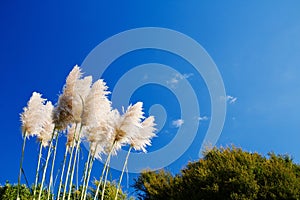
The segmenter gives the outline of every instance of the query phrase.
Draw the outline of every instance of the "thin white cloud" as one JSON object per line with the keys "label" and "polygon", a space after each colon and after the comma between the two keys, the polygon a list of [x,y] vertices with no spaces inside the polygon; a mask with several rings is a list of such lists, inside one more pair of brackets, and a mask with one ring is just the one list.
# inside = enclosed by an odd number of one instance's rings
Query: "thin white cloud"
{"label": "thin white cloud", "polygon": [[226,99],[229,104],[233,104],[236,103],[237,99],[237,97],[232,97],[234,96],[227,95]]}
{"label": "thin white cloud", "polygon": [[176,119],[178,120],[174,120],[172,123],[172,125],[176,127],[177,128],[181,127],[184,123],[184,120],[182,119]]}
{"label": "thin white cloud", "polygon": [[171,80],[167,81],[167,83],[173,85],[171,84],[176,84],[180,81],[179,80],[177,77],[173,77]]}
{"label": "thin white cloud", "polygon": [[207,121],[209,118],[206,116],[200,116],[199,118],[198,116],[198,121]]}
{"label": "thin white cloud", "polygon": [[190,77],[194,75],[192,73],[186,74],[182,74],[178,73],[176,74],[169,80],[167,80],[167,84],[171,86],[172,87],[176,87],[176,86],[181,80],[190,78]]}
{"label": "thin white cloud", "polygon": [[188,73],[190,74],[185,74],[181,75],[181,79],[187,79],[194,75],[193,73]]}

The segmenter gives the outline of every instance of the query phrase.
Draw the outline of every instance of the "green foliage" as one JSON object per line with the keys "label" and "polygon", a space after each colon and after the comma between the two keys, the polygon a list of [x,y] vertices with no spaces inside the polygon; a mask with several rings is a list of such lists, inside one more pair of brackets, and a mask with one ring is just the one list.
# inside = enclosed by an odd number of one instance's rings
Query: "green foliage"
{"label": "green foliage", "polygon": [[[3,200],[13,200],[17,199],[17,197],[18,185],[12,185],[8,182],[5,182],[7,183],[3,186],[0,186],[0,199]],[[33,199],[32,192],[32,190],[25,185],[21,185],[20,190],[20,200],[29,200]],[[47,192],[45,189],[42,193],[41,199],[43,200],[47,200]],[[39,188],[37,190],[39,193]]]}
{"label": "green foliage", "polygon": [[[116,184],[113,182],[107,182],[106,185],[104,195],[104,199],[107,200],[114,200],[117,190]],[[125,194],[120,190],[119,189],[118,195],[118,199],[121,200],[125,200],[127,198],[126,194]],[[101,198],[103,185],[100,185],[100,191],[98,195],[98,199],[100,200]],[[94,188],[90,188],[90,191],[93,197],[94,197],[96,190]],[[94,183],[97,187],[98,184],[98,181],[94,181],[96,182]]]}
{"label": "green foliage", "polygon": [[[114,182],[110,182],[108,181],[106,185],[104,197],[104,200],[113,200],[115,199],[115,195],[117,190],[116,185]],[[81,185],[77,191],[74,185],[72,188],[71,199],[74,200],[79,200],[81,196],[82,188],[82,186]],[[95,195],[96,189],[96,187],[98,183],[98,181],[95,181],[94,183],[95,187],[89,187],[88,189],[87,198],[85,199],[89,200],[93,200]],[[125,194],[120,190],[119,189],[118,196],[118,200],[123,200],[127,199],[127,195]],[[100,191],[97,199],[101,200],[102,191],[102,187],[103,185],[100,186]]]}
{"label": "green foliage", "polygon": [[[18,186],[16,185],[11,185],[11,184],[7,182],[4,186],[0,186],[0,199],[3,200],[16,200],[17,198],[17,192]],[[115,183],[108,182],[106,186],[105,194],[104,199],[107,200],[114,200],[117,189]],[[26,185],[21,185],[20,194],[20,200],[31,200],[33,199],[32,190],[33,188],[29,189],[31,188],[26,187]],[[82,187],[81,185],[77,191],[74,185],[72,188],[71,199],[74,200],[79,200],[81,196]],[[90,187],[87,196],[86,200],[93,200],[94,198],[95,189],[92,187]],[[118,200],[123,200],[127,199],[127,195],[125,194],[120,190],[119,189],[119,193]],[[44,190],[42,194],[42,200],[47,200],[47,190]],[[101,188],[100,193],[98,196],[99,200],[101,199],[101,194],[102,188],[100,187]],[[38,185],[37,191],[39,192],[39,187]],[[52,196],[50,196],[50,199],[52,199]],[[61,195],[62,197],[62,192]]]}
{"label": "green foliage", "polygon": [[177,184],[176,183],[177,178],[175,176],[175,178],[168,172],[161,170],[157,172],[147,171],[142,172],[138,179],[135,182],[134,186],[135,188],[138,192],[138,196],[142,199],[171,199],[171,198],[174,194],[173,190],[173,186]]}
{"label": "green foliage", "polygon": [[268,158],[262,156],[257,153],[249,153],[237,148],[234,147],[230,148],[223,148],[219,149],[215,148],[213,150],[206,152],[204,158],[196,162],[191,162],[182,170],[180,174],[173,176],[169,173],[161,170],[157,172],[145,171],[135,181],[134,186],[138,194],[139,199],[151,200],[158,199],[202,199],[215,200],[219,199],[226,200],[281,200],[283,199],[294,200],[300,199],[300,166],[295,164],[289,156],[281,156],[270,153]]}

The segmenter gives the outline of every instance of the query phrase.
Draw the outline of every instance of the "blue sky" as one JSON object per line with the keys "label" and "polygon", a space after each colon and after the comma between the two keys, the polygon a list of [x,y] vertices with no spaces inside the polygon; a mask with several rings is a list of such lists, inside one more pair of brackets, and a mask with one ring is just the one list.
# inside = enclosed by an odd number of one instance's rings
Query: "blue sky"
{"label": "blue sky", "polygon": [[[224,128],[216,146],[225,146],[233,144],[249,151],[255,151],[264,154],[271,151],[282,154],[289,153],[298,164],[300,160],[300,86],[300,3],[296,1],[252,1],[242,3],[237,1],[191,1],[187,3],[176,1],[142,1],[121,2],[77,1],[72,2],[0,1],[0,30],[1,104],[1,135],[0,146],[1,150],[0,181],[2,185],[6,179],[16,183],[22,141],[21,136],[19,115],[33,91],[39,91],[52,102],[56,101],[64,83],[65,77],[75,64],[80,65],[93,48],[106,39],[120,32],[139,27],[161,27],[175,30],[187,35],[202,45],[214,61],[223,79],[227,95],[232,97],[227,104],[227,113]],[[201,117],[207,117],[201,120],[196,139],[185,153],[177,160],[166,168],[176,173],[190,160],[198,159],[199,146],[209,125],[211,115],[209,94],[203,79],[188,67],[188,63],[166,52],[149,49],[130,53],[116,60],[103,76],[111,89],[122,74],[134,66],[145,63],[152,62],[167,64],[187,75],[193,75],[185,78],[194,86],[201,109]],[[144,100],[146,115],[151,105],[159,103],[164,104],[167,111],[167,121],[162,130],[154,140],[150,151],[161,148],[176,136],[176,128],[172,121],[180,119],[177,101],[169,90],[158,85],[140,87],[133,95],[131,101]],[[35,169],[37,146],[34,137],[27,143],[24,167],[32,183],[34,178],[30,170]],[[130,182],[137,175],[129,174]],[[117,171],[113,171],[114,178],[118,177]],[[95,166],[102,167],[99,162]],[[96,171],[94,177],[99,175]],[[119,66],[125,66],[122,70]],[[229,102],[235,98],[234,102]]]}

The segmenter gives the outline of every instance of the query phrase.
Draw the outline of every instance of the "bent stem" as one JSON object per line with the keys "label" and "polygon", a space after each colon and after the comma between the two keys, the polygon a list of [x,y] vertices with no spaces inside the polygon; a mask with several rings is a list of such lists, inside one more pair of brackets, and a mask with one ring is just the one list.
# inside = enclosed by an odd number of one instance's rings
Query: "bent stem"
{"label": "bent stem", "polygon": [[44,168],[42,179],[42,180],[40,188],[39,195],[38,199],[40,200],[41,198],[42,193],[43,189],[43,185],[45,180],[46,173],[49,160],[51,154],[51,150],[53,146],[53,140],[56,128],[54,128],[52,134],[49,147],[48,150],[48,152],[45,165]]}
{"label": "bent stem", "polygon": [[132,148],[132,147],[131,145],[127,153],[125,161],[123,167],[119,182],[117,188],[116,194],[115,196],[115,200],[117,200],[118,194],[118,193],[120,189],[121,184],[123,175],[128,162],[128,157],[129,159],[130,152]]}
{"label": "bent stem", "polygon": [[43,145],[42,147],[42,142],[40,142],[39,154],[38,158],[38,162],[36,172],[35,184],[34,189],[33,200],[35,200],[36,193],[38,181],[39,176],[39,172],[40,164],[42,153],[42,149]]}
{"label": "bent stem", "polygon": [[53,184],[53,175],[55,160],[56,156],[56,152],[58,143],[58,134],[56,134],[55,139],[56,143],[55,141],[55,146],[53,148],[54,152],[53,155],[52,164],[51,168],[50,179],[48,187],[48,195],[47,199],[49,200],[50,199],[51,189],[51,188]]}
{"label": "bent stem", "polygon": [[24,131],[23,136],[23,141],[22,150],[20,162],[20,166],[18,180],[18,186],[17,199],[20,199],[19,194],[20,196],[20,185],[22,173],[22,167],[24,158],[24,154],[26,141],[26,131]]}
{"label": "bent stem", "polygon": [[102,182],[103,177],[106,170],[106,168],[110,159],[110,157],[112,153],[115,143],[116,142],[114,142],[110,151],[107,158],[104,166],[102,172],[97,188],[94,198],[94,200],[97,200],[97,197],[99,192],[100,186]]}
{"label": "bent stem", "polygon": [[60,180],[59,187],[57,195],[57,200],[61,199],[60,198],[60,196],[62,184],[64,172],[66,161],[68,151],[69,147],[67,146],[66,145],[65,151],[63,163],[61,175]]}

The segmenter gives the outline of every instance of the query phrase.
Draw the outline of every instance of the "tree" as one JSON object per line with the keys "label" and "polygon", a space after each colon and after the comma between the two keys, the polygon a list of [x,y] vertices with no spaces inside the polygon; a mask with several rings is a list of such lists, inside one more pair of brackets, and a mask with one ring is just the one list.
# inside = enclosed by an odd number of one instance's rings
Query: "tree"
{"label": "tree", "polygon": [[215,200],[219,199],[226,200],[254,200],[258,199],[260,200],[295,199],[300,199],[300,166],[294,163],[290,157],[286,155],[276,155],[273,153],[268,154],[268,157],[264,157],[257,153],[252,153],[246,152],[239,148],[231,147],[233,148],[215,148],[204,153],[204,158],[196,162],[192,162],[188,163],[185,169],[181,170],[180,174],[173,176],[168,172],[162,170],[157,172],[145,171],[135,180],[134,188],[136,189],[139,199],[153,200],[156,199],[204,199]]}
{"label": "tree", "polygon": [[152,199],[170,199],[174,195],[172,186],[173,187],[174,186],[177,179],[176,177],[174,178],[170,173],[163,170],[161,170],[157,172],[150,171],[146,171],[142,172],[138,179],[135,182],[134,186],[138,194],[139,199],[151,200]]}

